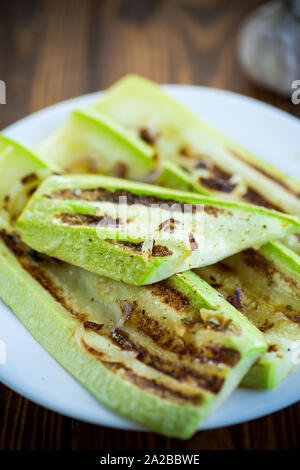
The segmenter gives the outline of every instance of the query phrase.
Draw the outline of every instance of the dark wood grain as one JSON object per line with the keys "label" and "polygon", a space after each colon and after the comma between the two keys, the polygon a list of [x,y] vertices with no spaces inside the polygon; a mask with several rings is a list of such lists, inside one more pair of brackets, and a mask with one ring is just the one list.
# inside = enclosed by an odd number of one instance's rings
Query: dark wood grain
{"label": "dark wood grain", "polygon": [[[59,101],[106,87],[126,73],[135,72],[160,82],[172,82],[203,85],[232,90],[270,103],[300,117],[300,107],[250,83],[241,71],[236,55],[236,35],[243,18],[262,1],[207,0],[182,0],[89,0],[28,0],[24,1],[0,0],[0,79],[5,80],[7,87],[7,105],[0,105],[0,129],[27,114]],[[255,421],[217,430],[199,432],[190,440],[186,442],[161,437],[152,433],[126,432],[92,425],[69,419],[36,405],[0,384],[0,449],[145,449],[300,449],[300,404]]]}

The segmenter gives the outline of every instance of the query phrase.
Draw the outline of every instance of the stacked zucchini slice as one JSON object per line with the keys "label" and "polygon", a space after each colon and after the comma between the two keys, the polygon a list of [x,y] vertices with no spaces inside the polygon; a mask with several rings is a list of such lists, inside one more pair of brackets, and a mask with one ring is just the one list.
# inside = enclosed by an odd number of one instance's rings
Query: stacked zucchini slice
{"label": "stacked zucchini slice", "polygon": [[[297,247],[296,233],[300,231],[297,183],[278,174],[231,143],[223,138],[162,92],[157,86],[137,77],[128,77],[108,91],[102,100],[91,107],[75,111],[63,125],[38,146],[34,154],[3,136],[0,137],[1,202],[0,233],[0,295],[44,348],[105,405],[153,430],[169,436],[188,439],[241,382],[246,386],[268,388],[277,385],[293,368],[292,345],[300,339],[300,257],[278,239]],[[254,206],[247,195],[256,193],[265,198],[265,179],[276,194],[268,191],[269,204],[257,199]],[[253,168],[263,180],[250,176],[243,166]],[[223,181],[216,188],[213,179]],[[233,174],[225,176],[225,167]]]}

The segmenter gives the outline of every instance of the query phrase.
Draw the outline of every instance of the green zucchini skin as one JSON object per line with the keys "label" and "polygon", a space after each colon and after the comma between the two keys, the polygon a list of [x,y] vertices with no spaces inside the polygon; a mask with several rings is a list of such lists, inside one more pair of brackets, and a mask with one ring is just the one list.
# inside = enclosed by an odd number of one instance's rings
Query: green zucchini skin
{"label": "green zucchini skin", "polygon": [[[136,285],[151,284],[188,269],[211,264],[249,247],[262,245],[269,241],[300,230],[300,219],[264,208],[242,203],[222,201],[192,193],[178,191],[151,185],[95,175],[69,175],[65,176],[52,176],[46,179],[32,197],[17,222],[16,227],[23,240],[32,248],[76,265],[92,272]],[[143,252],[143,245],[147,240],[154,241],[153,248],[148,253]],[[172,233],[163,229],[166,223],[172,221],[177,224]],[[194,209],[195,213],[184,212],[188,203]],[[126,197],[127,205],[120,202],[120,197]],[[196,214],[197,207],[201,210]]]}

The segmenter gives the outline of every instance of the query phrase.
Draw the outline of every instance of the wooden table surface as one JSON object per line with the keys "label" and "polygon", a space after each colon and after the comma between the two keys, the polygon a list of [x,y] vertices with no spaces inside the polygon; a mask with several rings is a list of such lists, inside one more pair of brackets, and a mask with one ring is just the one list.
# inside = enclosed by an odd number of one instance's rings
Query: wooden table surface
{"label": "wooden table surface", "polygon": [[[249,82],[243,74],[236,57],[236,34],[243,18],[262,1],[200,0],[59,0],[0,0],[0,78],[7,83],[7,105],[0,105],[0,129],[32,112],[68,98],[105,88],[126,73],[135,72],[163,83],[197,84],[236,91],[270,103],[300,117],[300,106],[293,105],[290,101],[258,88]],[[141,449],[145,450],[164,449],[300,449],[300,403],[266,417],[239,425],[215,430],[199,432],[190,440],[185,442],[165,438],[152,433],[129,432],[96,426],[70,419],[36,405],[0,384],[0,449],[77,449],[118,450]]]}

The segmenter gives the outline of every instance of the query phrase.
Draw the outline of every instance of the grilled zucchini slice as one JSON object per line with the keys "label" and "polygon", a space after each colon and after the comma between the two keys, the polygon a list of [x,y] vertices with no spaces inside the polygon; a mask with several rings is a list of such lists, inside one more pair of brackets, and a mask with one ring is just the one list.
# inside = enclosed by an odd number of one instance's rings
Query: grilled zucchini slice
{"label": "grilled zucchini slice", "polygon": [[211,264],[246,248],[263,245],[271,239],[276,239],[300,229],[300,222],[296,217],[286,215],[267,209],[239,203],[219,201],[212,198],[114,178],[89,175],[53,176],[45,180],[30,200],[17,222],[17,229],[23,240],[32,248],[76,265],[95,273],[136,285],[150,284],[191,268]]}

